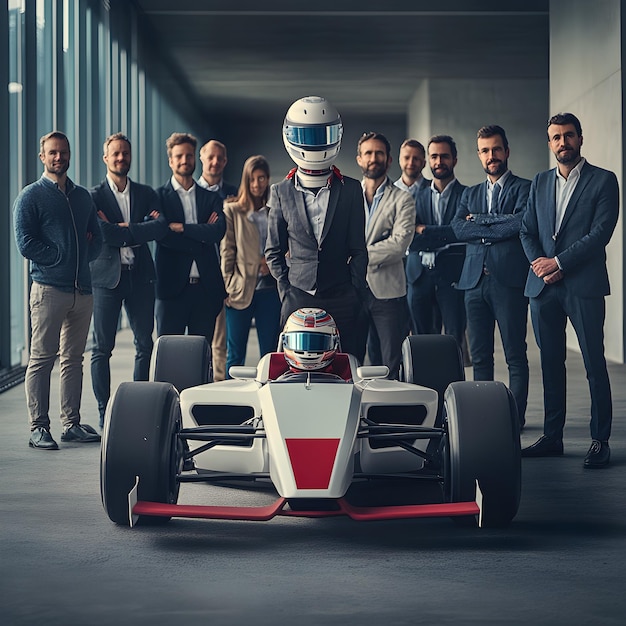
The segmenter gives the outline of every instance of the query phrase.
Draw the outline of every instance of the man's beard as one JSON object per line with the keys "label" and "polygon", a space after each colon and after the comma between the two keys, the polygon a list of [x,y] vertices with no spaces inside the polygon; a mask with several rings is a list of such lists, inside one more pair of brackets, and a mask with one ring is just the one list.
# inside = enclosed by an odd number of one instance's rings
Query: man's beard
{"label": "man's beard", "polygon": [[[485,173],[492,176],[500,176],[506,172],[508,168],[508,161],[500,161],[496,163],[492,162],[484,168]],[[489,167],[493,165],[497,165],[496,171],[490,171]]]}
{"label": "man's beard", "polygon": [[378,179],[382,177],[386,172],[386,166],[381,164],[382,165],[375,165],[363,170],[363,177],[371,179]]}
{"label": "man's beard", "polygon": [[555,155],[558,162],[564,164],[568,164],[576,161],[580,156],[580,149],[577,150],[572,148],[567,150],[568,151],[559,152]]}
{"label": "man's beard", "polygon": [[453,174],[453,170],[447,167],[441,167],[436,170],[431,170],[434,177],[435,178],[440,180],[448,178]]}
{"label": "man's beard", "polygon": [[128,173],[130,169],[130,164],[125,163],[114,167],[111,170],[112,173],[118,176],[126,176]]}

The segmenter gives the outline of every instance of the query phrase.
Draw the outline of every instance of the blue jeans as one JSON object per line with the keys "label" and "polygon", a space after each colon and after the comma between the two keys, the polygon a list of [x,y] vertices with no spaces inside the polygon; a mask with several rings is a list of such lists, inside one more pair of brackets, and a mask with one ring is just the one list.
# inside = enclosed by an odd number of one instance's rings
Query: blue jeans
{"label": "blue jeans", "polygon": [[91,361],[92,386],[98,405],[101,427],[104,420],[105,409],[110,396],[110,360],[115,342],[121,308],[123,304],[134,336],[135,354],[133,380],[148,380],[149,370],[153,344],[152,336],[154,324],[154,303],[155,297],[154,284],[137,279],[133,272],[136,270],[122,271],[118,286],[113,289],[93,288],[94,309],[93,314],[93,347]]}
{"label": "blue jeans", "polygon": [[281,305],[277,289],[269,288],[256,290],[251,303],[247,308],[240,310],[225,306],[226,318],[227,350],[226,377],[230,378],[228,373],[231,366],[245,365],[246,350],[252,319],[255,319],[261,357],[269,352],[276,351],[280,329],[280,315]]}

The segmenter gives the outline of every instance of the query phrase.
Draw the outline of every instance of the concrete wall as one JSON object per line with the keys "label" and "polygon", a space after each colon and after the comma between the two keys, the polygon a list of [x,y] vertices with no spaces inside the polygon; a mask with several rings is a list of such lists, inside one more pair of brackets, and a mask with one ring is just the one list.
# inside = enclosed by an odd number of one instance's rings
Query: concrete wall
{"label": "concrete wall", "polygon": [[[532,179],[537,172],[546,169],[548,162],[545,147],[545,124],[548,114],[548,80],[435,80],[429,79],[422,82],[417,88],[409,105],[408,122],[409,134],[426,145],[431,135],[438,134],[449,134],[455,139],[458,151],[458,163],[455,170],[458,180],[469,186],[483,181],[485,176],[476,153],[476,132],[481,126],[497,123],[507,131],[511,153],[509,166],[517,175]],[[431,177],[428,165],[424,171],[424,176]]]}
{"label": "concrete wall", "polygon": [[[550,0],[550,110],[552,114],[561,111],[573,112],[581,121],[584,140],[582,153],[592,164],[614,171],[618,177],[622,192],[624,175],[623,112],[623,97],[624,79],[622,71],[622,8],[620,0],[597,0],[592,3],[582,0]],[[607,314],[605,326],[607,359],[624,362],[624,242],[623,221],[621,217],[608,248],[608,266],[613,295],[607,298]],[[572,348],[577,348],[577,340],[571,331],[568,339]]]}

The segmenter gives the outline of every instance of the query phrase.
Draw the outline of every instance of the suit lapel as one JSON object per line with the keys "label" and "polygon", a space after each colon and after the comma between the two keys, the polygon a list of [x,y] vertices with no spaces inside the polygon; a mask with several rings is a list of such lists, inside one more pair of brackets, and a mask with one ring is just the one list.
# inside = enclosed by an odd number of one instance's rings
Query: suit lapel
{"label": "suit lapel", "polygon": [[368,244],[374,242],[378,237],[373,235],[378,232],[378,223],[382,218],[384,212],[382,207],[385,207],[388,200],[388,197],[391,192],[391,181],[386,181],[386,186],[377,208],[375,212],[371,217],[367,227],[366,238]]}
{"label": "suit lapel", "polygon": [[124,222],[124,218],[114,195],[106,179],[102,185],[102,186],[107,205],[107,211],[105,211],[109,222],[116,223]]}
{"label": "suit lapel", "polygon": [[141,222],[145,216],[139,213],[139,204],[137,196],[137,190],[134,184],[129,180],[130,190],[130,208],[131,222]]}
{"label": "suit lapel", "polygon": [[304,199],[304,193],[299,191],[295,187],[295,180],[290,180],[287,188],[289,196],[289,204],[295,208],[294,211],[296,219],[298,220],[308,236],[315,239],[314,233],[309,220]]}
{"label": "suit lapel", "polygon": [[547,183],[544,190],[544,195],[542,204],[547,212],[548,223],[550,226],[550,235],[553,236],[555,232],[556,218],[556,168],[549,172],[547,179]]}
{"label": "suit lapel", "polygon": [[325,220],[321,237],[321,241],[323,241],[327,234],[333,221],[339,198],[342,185],[341,180],[340,182],[334,174],[331,181],[330,194],[326,217]]}
{"label": "suit lapel", "polygon": [[166,215],[168,223],[174,222],[185,223],[185,218],[183,206],[179,196],[169,181],[166,186],[166,203],[169,208],[169,215]]}

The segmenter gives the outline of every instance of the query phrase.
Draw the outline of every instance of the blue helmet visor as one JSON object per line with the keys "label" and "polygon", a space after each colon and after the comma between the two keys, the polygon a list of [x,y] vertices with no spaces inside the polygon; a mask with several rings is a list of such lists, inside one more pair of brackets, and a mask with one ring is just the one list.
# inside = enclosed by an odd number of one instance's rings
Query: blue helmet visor
{"label": "blue helmet visor", "polygon": [[310,126],[296,126],[285,123],[284,130],[285,137],[290,144],[305,148],[307,147],[318,148],[326,146],[330,146],[339,142],[342,136],[342,123],[330,125]]}
{"label": "blue helmet visor", "polygon": [[299,352],[326,352],[335,349],[335,339],[334,335],[311,332],[290,332],[283,335],[283,346],[288,349]]}

